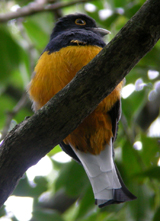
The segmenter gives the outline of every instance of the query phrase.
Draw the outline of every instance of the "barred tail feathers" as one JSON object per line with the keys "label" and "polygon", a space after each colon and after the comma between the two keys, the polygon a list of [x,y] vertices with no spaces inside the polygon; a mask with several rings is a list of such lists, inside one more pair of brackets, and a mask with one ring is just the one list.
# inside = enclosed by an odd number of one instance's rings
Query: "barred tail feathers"
{"label": "barred tail feathers", "polygon": [[135,199],[136,197],[130,193],[128,189],[126,188],[114,163],[113,158],[112,145],[112,141],[110,141],[110,144],[106,146],[104,150],[98,155],[94,155],[89,153],[85,153],[78,150],[74,148],[72,148],[77,156],[80,160],[86,172],[92,186],[92,187],[94,194],[96,204],[100,207],[102,207],[110,204],[119,203]]}

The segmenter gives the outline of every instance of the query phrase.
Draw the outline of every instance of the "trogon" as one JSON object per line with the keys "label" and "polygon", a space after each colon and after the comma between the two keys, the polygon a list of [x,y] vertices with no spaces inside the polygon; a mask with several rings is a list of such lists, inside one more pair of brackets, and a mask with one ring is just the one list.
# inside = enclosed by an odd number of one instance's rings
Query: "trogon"
{"label": "trogon", "polygon": [[[95,203],[100,207],[112,204],[133,200],[136,198],[125,186],[114,162],[113,156],[114,158],[113,143],[115,140],[117,132],[117,126],[121,113],[121,101],[120,99],[123,82],[120,82],[117,86],[97,107],[79,126],[60,143],[61,148],[69,155],[78,162],[82,164],[91,184],[95,199]],[[34,111],[36,111],[44,105],[57,93],[71,81],[79,70],[90,62],[106,45],[103,39],[103,37],[109,33],[109,31],[98,27],[93,19],[84,14],[71,14],[61,18],[57,21],[50,37],[50,40],[40,57],[35,68],[33,75],[28,87],[28,92],[33,104]]]}

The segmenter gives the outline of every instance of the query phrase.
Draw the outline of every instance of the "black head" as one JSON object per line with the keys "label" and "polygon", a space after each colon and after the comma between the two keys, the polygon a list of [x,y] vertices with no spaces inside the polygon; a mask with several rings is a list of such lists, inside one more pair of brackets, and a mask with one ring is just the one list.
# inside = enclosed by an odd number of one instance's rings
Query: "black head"
{"label": "black head", "polygon": [[109,33],[110,32],[106,30],[101,28],[98,28],[94,20],[88,16],[84,14],[71,14],[66,16],[59,19],[55,26],[51,35],[50,40],[44,51],[48,51],[48,53],[53,53],[51,52],[59,51],[61,48],[76,44],[77,45],[76,41],[82,43],[82,47],[84,45],[95,45],[103,48],[106,45],[102,38],[105,35]]}
{"label": "black head", "polygon": [[105,35],[110,33],[110,32],[104,29],[98,28],[96,24],[95,20],[88,16],[84,14],[72,14],[65,16],[59,19],[55,26],[51,35],[51,39],[55,37],[61,33],[68,30],[75,30],[79,29],[80,30],[84,29],[87,30],[91,30],[97,33],[103,37]]}

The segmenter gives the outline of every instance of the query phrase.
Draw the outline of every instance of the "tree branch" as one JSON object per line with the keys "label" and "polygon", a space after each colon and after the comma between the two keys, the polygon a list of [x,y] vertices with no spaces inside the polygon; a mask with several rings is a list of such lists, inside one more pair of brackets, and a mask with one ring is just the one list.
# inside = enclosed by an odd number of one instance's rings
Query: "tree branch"
{"label": "tree branch", "polygon": [[4,14],[0,14],[0,23],[8,22],[9,20],[16,19],[21,17],[25,17],[31,15],[42,12],[54,11],[65,7],[71,6],[76,4],[89,2],[91,0],[75,0],[75,1],[64,3],[57,3],[59,2],[52,4],[42,4],[37,2],[33,2],[19,9],[15,12],[11,12]]}
{"label": "tree branch", "polygon": [[56,145],[61,141],[78,126],[87,115],[93,111],[100,101],[106,97],[129,72],[144,55],[149,52],[159,39],[160,37],[160,0],[148,0],[135,15],[127,23],[109,44],[86,66],[80,70],[73,80],[50,100],[45,106],[38,111],[30,118],[25,120],[15,127],[6,137],[0,147],[0,205],[2,205],[7,198],[12,192],[20,178],[28,168],[36,163]]}

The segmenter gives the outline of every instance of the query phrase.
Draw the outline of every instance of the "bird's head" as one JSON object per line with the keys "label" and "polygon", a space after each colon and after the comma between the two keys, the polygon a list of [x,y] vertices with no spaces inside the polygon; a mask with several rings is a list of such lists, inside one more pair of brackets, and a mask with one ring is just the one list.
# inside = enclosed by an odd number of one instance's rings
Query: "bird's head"
{"label": "bird's head", "polygon": [[95,20],[88,16],[84,14],[71,14],[66,16],[65,16],[59,19],[55,26],[51,35],[51,39],[64,32],[70,30],[88,30],[100,35],[102,37],[110,33],[108,30],[102,28],[98,28],[96,24]]}

